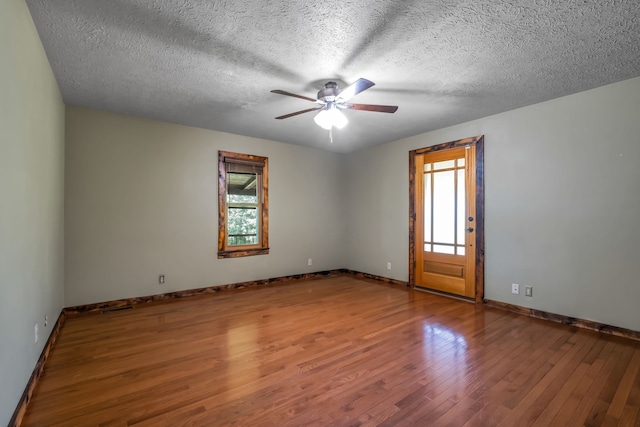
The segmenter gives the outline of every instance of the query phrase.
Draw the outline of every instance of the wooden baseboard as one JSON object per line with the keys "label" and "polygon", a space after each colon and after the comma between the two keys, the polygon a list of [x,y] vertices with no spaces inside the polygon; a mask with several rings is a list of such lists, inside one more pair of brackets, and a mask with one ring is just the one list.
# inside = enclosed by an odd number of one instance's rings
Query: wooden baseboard
{"label": "wooden baseboard", "polygon": [[299,274],[230,284],[178,291],[167,293],[108,301],[68,307],[64,309],[66,316],[73,316],[129,309],[139,306],[165,302],[180,298],[198,296],[233,290],[238,290],[263,286],[288,283],[300,280],[305,280],[326,277],[331,277],[342,274],[346,274],[356,278],[372,280],[388,284],[408,287],[408,282],[356,271],[348,269],[336,269],[324,271]]}
{"label": "wooden baseboard", "polygon": [[603,333],[640,341],[640,331],[636,331],[620,327],[604,324],[597,322],[547,312],[531,308],[524,307],[493,300],[484,300],[484,304],[489,307],[497,308],[532,317],[551,321]]}
{"label": "wooden baseboard", "polygon": [[341,269],[324,271],[292,275],[230,284],[178,291],[167,293],[109,301],[68,307],[64,309],[66,316],[72,316],[101,313],[133,308],[137,306],[153,304],[165,302],[180,298],[214,294],[225,291],[245,289],[269,285],[274,285],[288,283],[295,281],[335,276],[342,273]]}
{"label": "wooden baseboard", "polygon": [[18,403],[11,419],[8,425],[10,427],[19,427],[21,424],[27,408],[40,377],[44,369],[45,364],[54,345],[60,333],[62,327],[65,321],[65,313],[63,308],[60,314],[45,345],[22,395]]}
{"label": "wooden baseboard", "polygon": [[365,273],[360,272],[348,269],[340,269],[339,271],[344,274],[346,274],[357,278],[364,279],[368,279],[393,285],[400,286],[408,287],[409,286],[408,282],[376,275]]}

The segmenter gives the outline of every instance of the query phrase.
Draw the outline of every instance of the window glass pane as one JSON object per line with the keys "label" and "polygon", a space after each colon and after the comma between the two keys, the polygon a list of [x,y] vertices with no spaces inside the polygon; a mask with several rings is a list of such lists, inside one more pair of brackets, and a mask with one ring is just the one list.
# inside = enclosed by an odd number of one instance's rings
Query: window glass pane
{"label": "window glass pane", "polygon": [[455,248],[454,246],[436,245],[434,243],[433,248],[433,252],[437,253],[450,254],[454,254]]}
{"label": "window glass pane", "polygon": [[436,162],[432,165],[434,165],[434,170],[439,170],[443,169],[454,168],[455,166],[455,160],[448,160],[444,161]]}
{"label": "window glass pane", "polygon": [[465,169],[460,169],[455,172],[458,174],[458,178],[457,211],[457,243],[465,245],[466,211],[466,203],[465,180]]}
{"label": "window glass pane", "polygon": [[424,241],[428,242],[432,241],[431,236],[431,175],[432,174],[428,173],[424,175]]}
{"label": "window glass pane", "polygon": [[461,159],[457,159],[457,166],[460,167],[464,167],[465,165],[465,158],[459,158]]}
{"label": "window glass pane", "polygon": [[244,173],[228,172],[226,177],[227,179],[227,201],[231,203],[258,203],[258,198],[257,188],[258,180],[258,173]]}
{"label": "window glass pane", "polygon": [[431,171],[431,163],[426,163],[428,164],[424,164],[424,171]]}
{"label": "window glass pane", "polygon": [[431,244],[429,243],[425,243],[424,246],[424,252],[431,252]]}
{"label": "window glass pane", "polygon": [[228,206],[228,245],[232,246],[237,245],[251,245],[258,244],[258,211],[257,207],[248,207],[244,206],[240,207],[234,206]]}
{"label": "window glass pane", "polygon": [[457,246],[456,251],[457,249],[457,254],[460,255],[464,256],[465,254],[465,247],[463,246]]}
{"label": "window glass pane", "polygon": [[455,204],[454,171],[446,171],[444,172],[437,172],[433,173],[434,187],[433,197],[434,213],[433,224],[434,234],[433,241],[454,244],[455,217]]}

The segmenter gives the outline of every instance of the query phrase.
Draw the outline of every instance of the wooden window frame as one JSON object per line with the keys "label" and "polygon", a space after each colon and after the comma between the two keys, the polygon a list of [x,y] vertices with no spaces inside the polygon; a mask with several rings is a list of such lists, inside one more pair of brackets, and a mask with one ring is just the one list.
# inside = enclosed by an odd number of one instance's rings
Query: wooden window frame
{"label": "wooden window frame", "polygon": [[[218,258],[233,258],[267,254],[269,253],[268,234],[268,158],[260,156],[245,154],[223,151],[219,151],[218,154],[218,212]],[[259,210],[258,243],[254,245],[245,245],[229,246],[227,237],[228,233],[227,228],[227,164],[231,164],[254,165],[262,168],[261,179]]]}

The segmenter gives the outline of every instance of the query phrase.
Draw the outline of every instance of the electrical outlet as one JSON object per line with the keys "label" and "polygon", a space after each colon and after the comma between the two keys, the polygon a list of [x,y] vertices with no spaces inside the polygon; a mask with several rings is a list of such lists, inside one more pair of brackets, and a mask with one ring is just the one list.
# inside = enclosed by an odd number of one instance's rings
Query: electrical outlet
{"label": "electrical outlet", "polygon": [[47,327],[48,323],[48,315],[45,315],[44,318],[44,327]]}
{"label": "electrical outlet", "polygon": [[310,257],[308,260],[308,266],[311,266],[312,264],[312,260]]}
{"label": "electrical outlet", "polygon": [[160,275],[159,278],[159,282],[160,284],[164,284],[165,282],[165,275]]}
{"label": "electrical outlet", "polygon": [[533,287],[531,286],[526,286],[525,289],[525,296],[530,297],[532,297]]}
{"label": "electrical outlet", "polygon": [[514,284],[516,283],[512,284],[512,294],[519,294],[519,284]]}
{"label": "electrical outlet", "polygon": [[387,262],[387,269],[390,270],[391,270],[391,262]]}
{"label": "electrical outlet", "polygon": [[34,343],[38,343],[39,338],[38,333],[38,324],[37,322],[34,326]]}

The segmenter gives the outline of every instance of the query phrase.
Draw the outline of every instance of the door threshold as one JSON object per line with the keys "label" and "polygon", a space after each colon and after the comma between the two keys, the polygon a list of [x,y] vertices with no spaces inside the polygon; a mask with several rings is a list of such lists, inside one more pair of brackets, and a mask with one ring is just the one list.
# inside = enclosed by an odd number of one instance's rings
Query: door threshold
{"label": "door threshold", "polygon": [[475,304],[475,299],[471,297],[468,297],[455,294],[437,290],[432,289],[416,285],[413,289],[423,292],[430,293],[442,296],[444,296],[460,300],[461,301]]}

